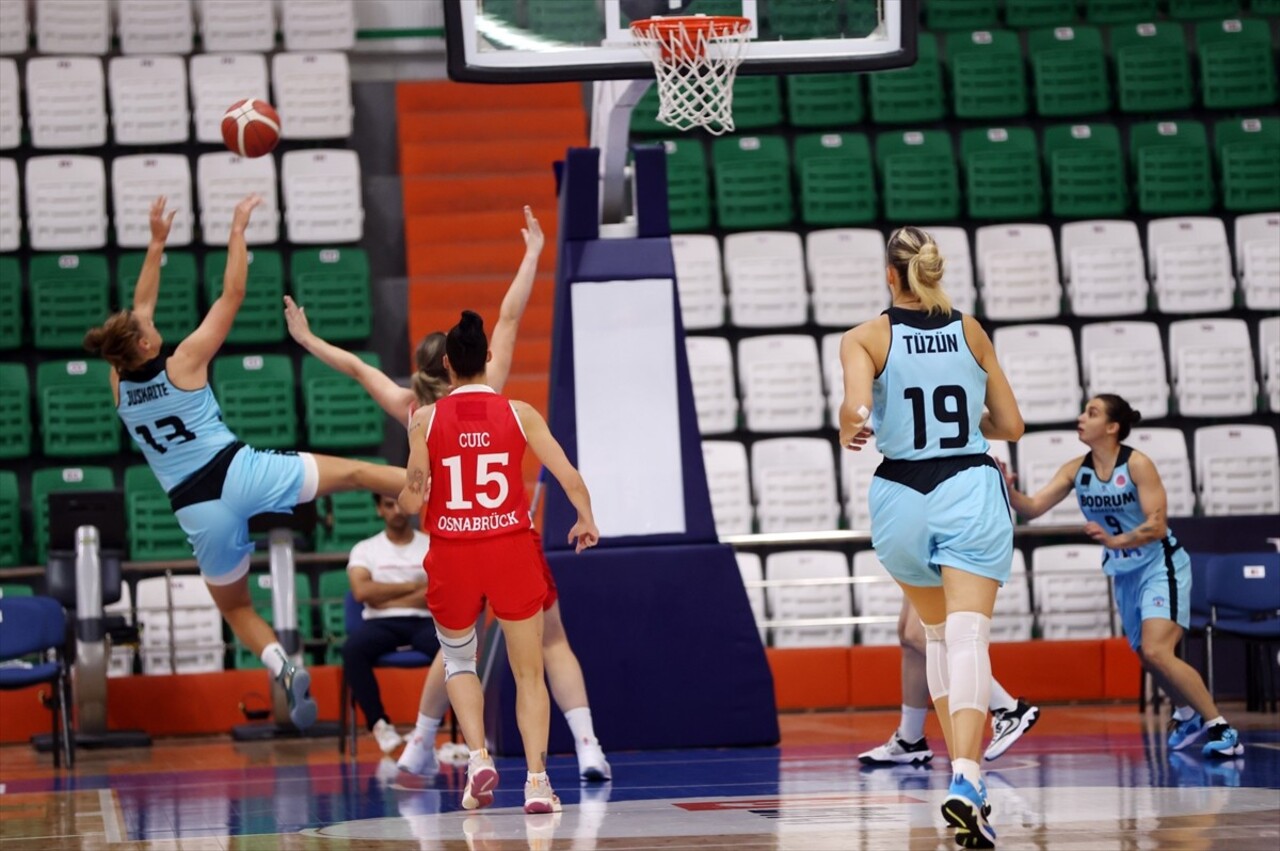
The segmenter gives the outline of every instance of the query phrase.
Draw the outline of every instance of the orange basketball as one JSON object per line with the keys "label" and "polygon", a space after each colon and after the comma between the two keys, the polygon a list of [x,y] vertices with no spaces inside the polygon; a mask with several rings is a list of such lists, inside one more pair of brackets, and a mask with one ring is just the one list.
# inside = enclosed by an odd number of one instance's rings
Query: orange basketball
{"label": "orange basketball", "polygon": [[232,105],[224,114],[221,125],[222,136],[228,149],[242,157],[255,158],[269,154],[277,146],[280,136],[280,119],[274,108],[264,101],[256,99],[243,99]]}

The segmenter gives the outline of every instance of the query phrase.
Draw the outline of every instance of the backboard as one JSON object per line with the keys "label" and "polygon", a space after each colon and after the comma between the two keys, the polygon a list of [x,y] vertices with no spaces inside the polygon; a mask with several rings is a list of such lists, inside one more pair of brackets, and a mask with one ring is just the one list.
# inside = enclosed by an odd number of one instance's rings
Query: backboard
{"label": "backboard", "polygon": [[911,65],[916,59],[917,0],[451,0],[444,4],[449,77],[462,82],[500,83],[651,79],[655,69],[632,41],[629,22],[645,18],[703,14],[744,16],[753,22],[740,74],[808,73],[886,69]]}

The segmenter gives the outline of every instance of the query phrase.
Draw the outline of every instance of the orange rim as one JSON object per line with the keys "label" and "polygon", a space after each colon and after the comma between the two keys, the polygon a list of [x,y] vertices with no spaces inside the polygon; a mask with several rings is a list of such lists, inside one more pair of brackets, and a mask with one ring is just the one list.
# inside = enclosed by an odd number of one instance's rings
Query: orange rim
{"label": "orange rim", "polygon": [[[655,40],[661,47],[663,60],[670,61],[673,57],[684,62],[699,58],[704,41],[695,36],[703,32],[708,38],[739,35],[750,29],[751,19],[741,16],[716,15],[708,16],[697,15],[648,18],[632,22],[629,27],[637,35]],[[685,36],[693,37],[686,41]]]}

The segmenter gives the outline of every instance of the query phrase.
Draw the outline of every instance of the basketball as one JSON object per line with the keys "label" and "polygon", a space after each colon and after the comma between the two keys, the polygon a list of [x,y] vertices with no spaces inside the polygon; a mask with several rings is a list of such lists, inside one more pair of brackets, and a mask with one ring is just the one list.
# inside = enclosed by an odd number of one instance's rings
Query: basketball
{"label": "basketball", "polygon": [[233,104],[224,114],[221,126],[223,139],[228,149],[241,156],[255,158],[269,154],[277,146],[280,136],[280,119],[274,108],[264,101],[256,99],[243,99]]}

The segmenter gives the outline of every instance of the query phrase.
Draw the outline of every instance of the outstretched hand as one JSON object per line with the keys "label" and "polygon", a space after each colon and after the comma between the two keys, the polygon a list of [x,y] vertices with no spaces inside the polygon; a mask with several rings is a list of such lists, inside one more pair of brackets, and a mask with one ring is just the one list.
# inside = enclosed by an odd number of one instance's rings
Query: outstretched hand
{"label": "outstretched hand", "polygon": [[263,199],[257,193],[248,195],[236,206],[234,210],[231,228],[232,233],[244,233],[248,226],[252,211],[262,203]]}
{"label": "outstretched hand", "polygon": [[177,211],[170,211],[166,214],[167,196],[161,195],[154,200],[150,209],[149,218],[151,237],[151,241],[162,245],[166,242]]}
{"label": "outstretched hand", "polygon": [[569,543],[576,543],[575,553],[579,553],[588,548],[595,546],[599,540],[599,532],[594,522],[580,519],[569,531],[567,538]]}
{"label": "outstretched hand", "polygon": [[521,231],[526,247],[527,252],[540,253],[544,246],[545,240],[540,224],[532,212],[530,207],[526,205],[523,209],[526,225]]}
{"label": "outstretched hand", "polygon": [[289,333],[294,340],[300,344],[309,339],[312,333],[303,307],[297,305],[289,295],[284,295],[285,317]]}

